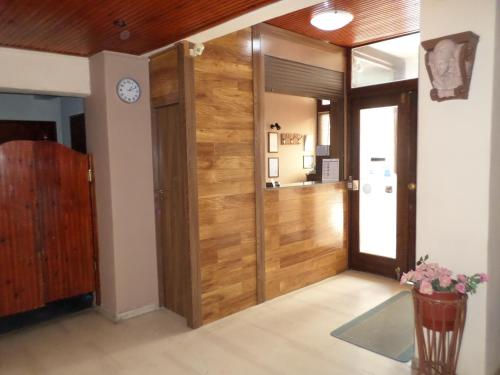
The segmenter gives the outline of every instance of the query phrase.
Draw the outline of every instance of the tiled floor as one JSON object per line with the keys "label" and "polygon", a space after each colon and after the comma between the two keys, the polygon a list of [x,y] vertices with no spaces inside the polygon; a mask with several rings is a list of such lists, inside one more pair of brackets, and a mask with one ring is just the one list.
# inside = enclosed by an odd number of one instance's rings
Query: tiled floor
{"label": "tiled floor", "polygon": [[399,363],[331,337],[332,330],[399,292],[402,288],[394,281],[353,271],[349,271],[330,279],[252,308],[196,330],[189,330],[181,319],[172,313],[162,310],[115,324],[93,311],[84,312],[0,337],[0,374],[12,375],[25,374],[98,375],[102,374],[135,375],[161,374],[166,375],[199,374],[231,375],[262,374],[326,374],[330,375],[377,374],[398,375],[411,374],[410,364]]}

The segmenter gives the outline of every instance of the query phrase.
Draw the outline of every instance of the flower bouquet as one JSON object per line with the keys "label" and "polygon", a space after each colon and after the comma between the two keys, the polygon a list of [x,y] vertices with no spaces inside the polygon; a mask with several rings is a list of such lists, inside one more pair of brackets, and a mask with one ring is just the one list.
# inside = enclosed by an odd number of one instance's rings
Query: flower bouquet
{"label": "flower bouquet", "polygon": [[436,292],[442,292],[451,293],[456,292],[462,294],[474,294],[479,284],[488,281],[488,275],[484,273],[476,273],[471,276],[467,276],[463,274],[458,274],[455,279],[452,277],[453,273],[448,268],[442,267],[437,263],[426,263],[430,256],[426,255],[425,257],[421,257],[417,264],[416,269],[403,274],[400,280],[401,284],[413,284],[420,294],[431,295]]}
{"label": "flower bouquet", "polygon": [[488,281],[488,276],[484,273],[477,273],[470,276],[458,274],[454,278],[452,271],[435,263],[427,263],[430,256],[426,255],[417,262],[416,269],[403,274],[401,278],[401,284],[413,284],[413,295],[415,318],[415,325],[419,356],[419,370],[427,374],[455,374],[466,318],[468,294],[474,294],[479,284]]}

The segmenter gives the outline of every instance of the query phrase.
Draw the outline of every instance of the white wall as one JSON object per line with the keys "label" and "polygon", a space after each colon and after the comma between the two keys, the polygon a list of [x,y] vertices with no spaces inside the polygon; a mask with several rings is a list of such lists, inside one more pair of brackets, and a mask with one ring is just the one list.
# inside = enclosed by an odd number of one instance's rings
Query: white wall
{"label": "white wall", "polygon": [[0,91],[9,92],[43,93],[43,94],[62,95],[85,96],[90,95],[89,63],[88,58],[41,52],[0,47]]}
{"label": "white wall", "polygon": [[[114,318],[119,319],[140,312],[156,309],[158,305],[158,290],[153,179],[151,121],[149,87],[149,62],[147,58],[109,52],[102,52],[90,58],[92,94],[86,101],[87,140],[89,152],[93,153],[96,177],[96,190],[102,296],[102,309]],[[138,102],[131,104],[124,103],[116,96],[116,85],[119,79],[127,76],[138,81],[142,89],[141,97]]]}
{"label": "white wall", "polygon": [[[491,133],[492,129],[494,52],[495,36],[495,20],[497,0],[479,0],[473,3],[468,0],[423,0],[421,4],[421,38],[425,40],[469,30],[480,36],[470,91],[469,100],[453,100],[440,103],[431,101],[429,95],[431,87],[422,57],[420,62],[418,158],[417,225],[417,256],[429,253],[434,261],[440,262],[457,272],[470,273],[486,271],[488,266],[489,215],[490,209]],[[486,333],[490,328],[487,324],[487,294],[491,287],[480,286],[478,294],[470,297],[467,321],[458,372],[462,374],[492,374],[490,367],[486,373]],[[499,317],[500,310],[489,312]]]}
{"label": "white wall", "polygon": [[489,245],[488,252],[488,272],[491,278],[489,284],[487,294],[487,357],[486,366],[488,374],[495,374],[500,368],[500,357],[499,353],[500,343],[500,257],[500,0],[497,0],[496,41],[494,88],[493,103],[493,124],[491,136],[491,148],[492,152],[491,159],[490,202]]}

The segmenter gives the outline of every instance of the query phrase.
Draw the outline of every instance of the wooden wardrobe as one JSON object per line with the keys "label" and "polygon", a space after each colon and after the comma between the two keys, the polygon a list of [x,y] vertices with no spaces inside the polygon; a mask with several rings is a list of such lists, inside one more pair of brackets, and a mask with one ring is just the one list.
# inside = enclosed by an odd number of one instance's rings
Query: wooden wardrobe
{"label": "wooden wardrobe", "polygon": [[45,141],[12,141],[0,145],[0,317],[38,308],[49,302],[83,294],[98,291],[97,253],[91,160],[90,156],[72,150],[58,143]]}

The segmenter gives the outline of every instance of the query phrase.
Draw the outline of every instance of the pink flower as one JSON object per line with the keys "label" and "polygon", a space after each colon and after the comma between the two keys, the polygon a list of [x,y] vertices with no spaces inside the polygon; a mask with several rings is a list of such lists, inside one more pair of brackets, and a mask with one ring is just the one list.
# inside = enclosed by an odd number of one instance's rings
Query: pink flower
{"label": "pink flower", "polygon": [[466,276],[462,274],[458,274],[460,275],[457,275],[457,280],[461,283],[465,283],[466,281]]}
{"label": "pink flower", "polygon": [[425,294],[431,295],[433,294],[433,290],[432,286],[430,282],[426,280],[422,280],[420,284],[420,288],[419,289],[420,293]]}
{"label": "pink flower", "polygon": [[445,275],[441,275],[439,278],[439,283],[442,288],[448,288],[451,284],[452,281],[450,276]]}
{"label": "pink flower", "polygon": [[442,276],[451,276],[452,274],[452,272],[448,269],[444,267],[440,267],[438,271],[439,275]]}
{"label": "pink flower", "polygon": [[418,271],[415,271],[413,275],[413,279],[416,281],[419,281],[423,279],[424,277],[424,271],[420,270],[416,270]]}
{"label": "pink flower", "polygon": [[455,286],[456,291],[457,291],[462,294],[465,294],[466,293],[466,289],[465,284],[461,283],[457,283]]}
{"label": "pink flower", "polygon": [[413,279],[414,275],[414,271],[410,271],[407,273],[403,273],[400,280],[400,284],[403,285],[409,282],[413,282],[414,281]]}
{"label": "pink flower", "polygon": [[489,281],[489,276],[485,273],[481,273],[479,274],[480,280],[480,282],[485,282]]}

